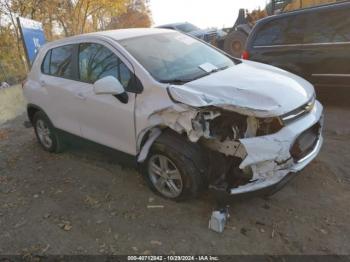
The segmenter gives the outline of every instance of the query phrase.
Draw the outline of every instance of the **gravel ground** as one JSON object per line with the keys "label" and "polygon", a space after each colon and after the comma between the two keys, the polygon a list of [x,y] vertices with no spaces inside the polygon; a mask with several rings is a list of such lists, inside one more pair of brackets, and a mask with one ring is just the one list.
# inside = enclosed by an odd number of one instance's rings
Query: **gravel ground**
{"label": "gravel ground", "polygon": [[[268,199],[256,197],[232,202],[230,210],[231,217],[224,232],[220,234],[207,230],[208,220],[215,203],[212,195],[206,194],[197,200],[181,203],[171,202],[156,196],[149,190],[136,170],[118,165],[118,161],[110,151],[81,144],[70,148],[61,154],[51,154],[43,151],[37,143],[32,129],[23,128],[23,123],[26,117],[22,115],[0,126],[0,254],[154,254],[329,254],[350,254],[350,228],[349,223],[350,211],[349,207],[350,199],[350,109],[329,107],[326,112],[325,144],[318,158],[278,193]],[[157,204],[159,208],[149,208]]]}

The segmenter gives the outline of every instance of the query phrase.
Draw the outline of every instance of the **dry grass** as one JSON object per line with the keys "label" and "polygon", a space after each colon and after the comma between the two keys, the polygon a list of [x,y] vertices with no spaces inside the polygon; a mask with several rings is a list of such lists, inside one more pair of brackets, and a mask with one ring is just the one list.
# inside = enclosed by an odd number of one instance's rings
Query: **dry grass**
{"label": "dry grass", "polygon": [[23,95],[21,86],[20,85],[16,85],[9,88],[1,89],[0,90],[0,124],[1,124],[11,119],[12,119],[21,114],[25,111],[26,101]]}

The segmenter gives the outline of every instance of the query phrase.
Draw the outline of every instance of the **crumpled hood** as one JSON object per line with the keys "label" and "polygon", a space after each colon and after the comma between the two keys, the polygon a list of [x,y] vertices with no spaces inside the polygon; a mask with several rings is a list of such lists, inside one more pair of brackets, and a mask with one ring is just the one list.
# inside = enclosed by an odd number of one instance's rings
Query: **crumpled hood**
{"label": "crumpled hood", "polygon": [[227,69],[185,84],[180,86],[172,85],[168,88],[173,99],[184,104],[195,107],[217,106],[243,114],[264,117],[278,116],[289,112],[301,106],[309,101],[314,95],[314,89],[312,85],[302,78],[290,73],[275,67],[259,63],[248,61],[243,62]]}

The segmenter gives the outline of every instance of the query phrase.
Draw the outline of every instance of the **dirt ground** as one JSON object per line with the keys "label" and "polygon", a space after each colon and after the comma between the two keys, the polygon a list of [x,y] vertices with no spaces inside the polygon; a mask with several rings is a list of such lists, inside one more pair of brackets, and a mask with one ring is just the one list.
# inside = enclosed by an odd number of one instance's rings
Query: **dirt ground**
{"label": "dirt ground", "polygon": [[[268,199],[257,197],[232,202],[230,210],[231,218],[223,234],[216,233],[207,229],[209,217],[215,204],[213,197],[207,193],[197,200],[181,203],[171,202],[156,196],[149,190],[136,170],[122,167],[109,151],[97,150],[85,145],[75,146],[58,155],[44,152],[37,143],[32,129],[24,128],[23,123],[26,118],[23,114],[16,118],[0,125],[0,254],[139,254],[350,254],[350,227],[349,223],[350,211],[350,108],[326,107],[325,145],[317,159],[279,192]],[[158,208],[149,208],[150,205],[158,205]]]}

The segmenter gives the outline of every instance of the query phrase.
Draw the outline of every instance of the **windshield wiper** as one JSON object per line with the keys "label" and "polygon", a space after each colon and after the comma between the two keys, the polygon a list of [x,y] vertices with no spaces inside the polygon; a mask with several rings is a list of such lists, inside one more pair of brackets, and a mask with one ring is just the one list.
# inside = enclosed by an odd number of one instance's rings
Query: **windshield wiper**
{"label": "windshield wiper", "polygon": [[165,80],[161,80],[158,82],[164,83],[179,84],[183,84],[191,81],[192,80],[182,79],[167,79]]}
{"label": "windshield wiper", "polygon": [[185,79],[174,79],[162,80],[159,82],[164,83],[181,84],[184,84],[201,78],[206,76],[210,74],[211,73],[206,73],[204,74],[203,74],[199,76],[193,78]]}

